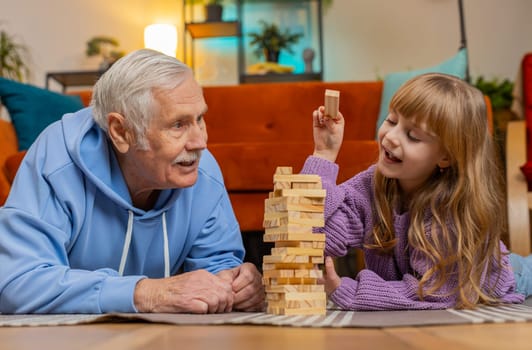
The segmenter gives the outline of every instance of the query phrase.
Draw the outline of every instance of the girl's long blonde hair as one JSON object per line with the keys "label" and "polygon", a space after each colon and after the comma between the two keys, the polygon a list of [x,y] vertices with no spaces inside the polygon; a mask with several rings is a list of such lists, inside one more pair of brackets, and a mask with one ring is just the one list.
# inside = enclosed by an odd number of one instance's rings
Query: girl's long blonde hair
{"label": "girl's long blonde hair", "polygon": [[[451,274],[459,281],[451,293],[457,296],[456,307],[469,308],[479,303],[497,303],[492,286],[482,286],[483,281],[488,281],[494,266],[500,266],[501,253],[499,241],[506,228],[506,221],[503,190],[502,169],[489,131],[484,97],[480,91],[460,79],[447,75],[432,73],[413,78],[402,86],[391,100],[390,109],[406,118],[411,118],[417,123],[426,123],[428,129],[438,136],[443,148],[450,160],[450,167],[443,169],[436,169],[431,177],[409,200],[410,224],[408,239],[411,250],[429,262],[430,268],[421,276],[418,293],[420,298],[437,293]],[[397,180],[384,177],[377,169],[375,173],[375,204],[376,222],[371,239],[365,246],[388,253],[395,246],[395,236],[392,218],[393,210],[402,205],[400,189]]]}

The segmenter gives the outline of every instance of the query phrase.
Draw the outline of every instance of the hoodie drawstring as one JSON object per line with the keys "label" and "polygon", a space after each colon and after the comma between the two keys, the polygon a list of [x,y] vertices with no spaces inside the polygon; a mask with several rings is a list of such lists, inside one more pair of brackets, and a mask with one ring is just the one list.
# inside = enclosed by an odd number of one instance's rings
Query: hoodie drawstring
{"label": "hoodie drawstring", "polygon": [[[124,271],[129,250],[131,242],[133,228],[133,224],[134,214],[130,209],[128,212],[129,213],[127,229],[119,268],[119,275],[123,276]],[[163,234],[163,240],[164,248],[163,246],[164,262],[164,277],[170,277],[169,248],[167,228],[166,217],[166,212],[163,212],[162,216]]]}
{"label": "hoodie drawstring", "polygon": [[166,212],[163,212],[162,216],[163,230],[164,253],[164,276],[165,278],[170,276],[169,269],[170,269],[169,264],[169,249],[168,238],[166,220]]}
{"label": "hoodie drawstring", "polygon": [[133,212],[130,210],[127,212],[129,213],[127,230],[120,262],[119,271],[118,271],[120,276],[123,276],[124,271],[128,253],[131,241],[133,226],[133,220],[134,216]]}

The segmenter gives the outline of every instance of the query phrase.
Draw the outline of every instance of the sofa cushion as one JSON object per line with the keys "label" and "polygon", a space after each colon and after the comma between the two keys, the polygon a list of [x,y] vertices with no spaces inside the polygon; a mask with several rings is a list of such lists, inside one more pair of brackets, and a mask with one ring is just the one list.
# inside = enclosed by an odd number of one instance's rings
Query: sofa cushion
{"label": "sofa cushion", "polygon": [[465,48],[463,48],[455,55],[449,59],[435,66],[427,68],[404,72],[398,72],[389,74],[385,77],[383,90],[380,103],[379,114],[376,127],[377,131],[375,137],[377,138],[378,129],[387,116],[389,111],[389,105],[393,96],[400,86],[408,80],[418,75],[431,72],[443,73],[453,75],[463,79],[465,78],[467,67],[467,52]]}
{"label": "sofa cushion", "polygon": [[[273,176],[277,166],[291,166],[294,172],[299,173],[306,159],[313,151],[313,142],[282,142],[218,143],[209,143],[208,148],[219,162],[234,210],[242,231],[255,231],[261,229],[264,209],[264,201],[273,189]],[[378,143],[373,140],[345,140],[343,144],[337,160],[339,167],[338,184],[345,181],[377,161],[378,153]]]}
{"label": "sofa cushion", "polygon": [[20,151],[16,153],[7,158],[5,162],[5,172],[7,180],[11,183],[13,182],[14,178],[19,167],[26,153],[26,151]]}
{"label": "sofa cushion", "polygon": [[5,166],[5,163],[8,158],[17,152],[17,143],[16,134],[13,125],[9,122],[5,120],[0,120],[0,205],[3,205],[8,194],[10,189],[10,183],[7,177],[7,170]]}
{"label": "sofa cushion", "polygon": [[209,144],[239,141],[244,143],[253,142],[264,142],[275,143],[279,141],[304,142],[312,141],[312,111],[324,103],[324,94],[326,89],[340,90],[340,109],[345,119],[346,127],[344,133],[344,140],[372,140],[375,133],[375,124],[379,109],[379,103],[383,85],[381,81],[373,82],[295,82],[244,84],[229,86],[204,86],[203,91],[208,107],[205,117],[209,138]]}
{"label": "sofa cushion", "polygon": [[7,109],[15,129],[18,140],[18,146],[20,150],[27,150],[42,130],[51,123],[61,118],[63,114],[76,111],[84,107],[84,106],[79,96],[66,95],[57,93],[30,85],[3,78],[0,78],[0,99]]}

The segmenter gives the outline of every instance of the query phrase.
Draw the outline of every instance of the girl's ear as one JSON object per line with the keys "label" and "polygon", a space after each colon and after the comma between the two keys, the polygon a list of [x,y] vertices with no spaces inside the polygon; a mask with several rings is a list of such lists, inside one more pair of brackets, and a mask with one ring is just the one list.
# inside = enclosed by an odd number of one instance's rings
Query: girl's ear
{"label": "girl's ear", "polygon": [[439,161],[437,164],[437,165],[440,169],[444,169],[450,166],[450,162],[451,164],[449,157],[446,155],[444,155]]}
{"label": "girl's ear", "polygon": [[123,116],[118,113],[113,112],[108,114],[107,118],[108,126],[108,131],[109,137],[114,146],[118,152],[122,153],[126,153],[132,145],[132,139],[131,131],[127,128],[125,120]]}

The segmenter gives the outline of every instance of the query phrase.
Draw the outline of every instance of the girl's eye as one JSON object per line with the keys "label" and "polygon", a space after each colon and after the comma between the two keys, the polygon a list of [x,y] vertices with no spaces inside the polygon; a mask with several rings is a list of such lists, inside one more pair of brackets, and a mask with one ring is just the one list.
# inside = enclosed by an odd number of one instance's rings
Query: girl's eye
{"label": "girl's eye", "polygon": [[397,123],[397,122],[389,118],[385,119],[386,122],[392,125],[396,125]]}
{"label": "girl's eye", "polygon": [[411,141],[418,142],[421,140],[419,139],[414,136],[413,136],[411,132],[409,132],[408,131],[407,136]]}

